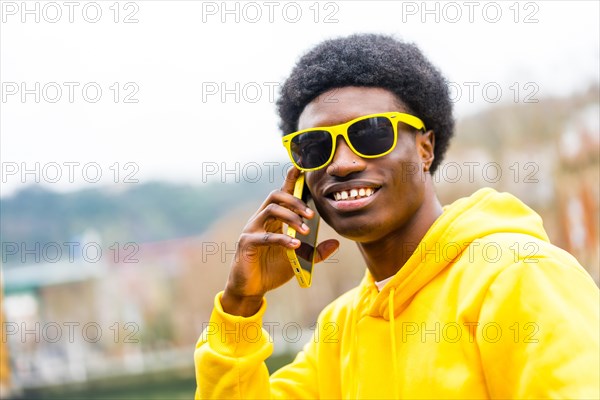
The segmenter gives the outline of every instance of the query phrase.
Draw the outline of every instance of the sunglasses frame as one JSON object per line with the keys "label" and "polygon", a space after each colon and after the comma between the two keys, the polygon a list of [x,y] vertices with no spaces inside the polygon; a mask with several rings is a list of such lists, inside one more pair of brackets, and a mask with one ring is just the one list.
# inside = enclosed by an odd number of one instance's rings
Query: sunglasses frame
{"label": "sunglasses frame", "polygon": [[[418,130],[425,130],[425,126],[422,120],[415,116],[409,114],[398,112],[386,112],[366,115],[338,125],[326,127],[316,127],[293,132],[282,137],[282,141],[293,164],[301,171],[305,172],[317,170],[326,167],[332,160],[335,154],[336,148],[337,137],[341,136],[345,139],[346,143],[355,154],[363,158],[376,158],[384,156],[393,151],[397,143],[398,133],[398,126],[397,122],[402,122]],[[378,117],[383,117],[388,119],[392,124],[394,132],[394,138],[393,143],[390,149],[383,153],[375,155],[365,155],[356,150],[352,144],[348,136],[348,128],[352,125],[360,121]],[[325,131],[329,133],[332,140],[332,149],[329,158],[323,165],[313,168],[304,168],[299,166],[293,158],[291,147],[292,139],[297,136],[312,131]]]}

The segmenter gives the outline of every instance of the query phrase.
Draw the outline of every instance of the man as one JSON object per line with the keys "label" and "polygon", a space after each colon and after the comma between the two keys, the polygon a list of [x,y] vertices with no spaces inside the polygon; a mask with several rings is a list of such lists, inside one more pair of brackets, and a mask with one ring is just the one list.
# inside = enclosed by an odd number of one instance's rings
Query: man
{"label": "man", "polygon": [[[296,167],[290,170],[281,190],[272,192],[244,228],[239,240],[239,256],[234,260],[224,292],[217,294],[210,329],[202,333],[195,354],[198,398],[547,398],[599,398],[599,299],[597,285],[571,255],[550,244],[539,216],[513,196],[485,189],[443,208],[436,197],[431,176],[443,157],[453,131],[452,109],[445,80],[415,46],[381,35],[357,35],[324,42],[302,57],[285,83],[278,104],[283,134],[290,134],[290,154]],[[263,361],[273,352],[267,331],[255,336],[239,334],[259,325],[267,305],[263,295],[290,280],[293,274],[285,251],[300,244],[282,232],[282,224],[287,224],[306,234],[302,218],[312,218],[315,212],[291,194],[300,169],[305,172],[307,184],[321,217],[341,235],[356,242],[368,267],[362,283],[327,306],[319,317],[316,335],[291,364],[269,376]],[[339,242],[328,239],[317,247],[320,260],[334,253]]]}

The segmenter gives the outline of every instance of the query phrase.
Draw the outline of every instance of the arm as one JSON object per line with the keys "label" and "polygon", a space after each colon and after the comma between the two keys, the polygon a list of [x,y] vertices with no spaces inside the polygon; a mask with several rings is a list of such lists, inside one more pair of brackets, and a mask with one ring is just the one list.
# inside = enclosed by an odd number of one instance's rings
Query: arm
{"label": "arm", "polygon": [[[301,242],[283,233],[282,228],[284,223],[295,228],[299,232],[308,233],[309,229],[303,225],[302,217],[311,219],[315,214],[305,203],[291,194],[300,171],[291,167],[281,190],[273,191],[245,226],[239,239],[236,253],[230,271],[225,290],[216,297],[210,321],[197,344],[195,359],[197,385],[196,398],[259,398],[282,397],[315,397],[318,393],[309,376],[311,368],[306,362],[306,358],[302,353],[289,368],[304,371],[291,381],[282,382],[272,388],[264,361],[272,352],[272,344],[266,331],[262,329],[262,316],[266,308],[265,294],[290,280],[294,276],[286,253],[286,249],[297,249]],[[317,245],[317,260],[325,259],[335,251],[339,244],[336,240],[329,240]],[[304,389],[291,389],[299,387]]]}
{"label": "arm", "polygon": [[302,353],[300,352],[293,363],[280,369],[271,380],[264,360],[271,355],[273,348],[269,335],[262,327],[262,317],[266,308],[266,301],[263,301],[258,312],[250,317],[233,316],[224,312],[220,302],[221,292],[215,297],[215,307],[208,325],[202,334],[197,344],[195,354],[196,376],[197,382],[196,399],[213,398],[241,399],[300,398],[318,398],[317,373],[314,361],[316,350],[311,339]]}
{"label": "arm", "polygon": [[571,256],[539,258],[537,263],[519,263],[511,266],[501,273],[491,286],[481,311],[477,335],[489,396],[495,398],[600,398],[599,294],[598,289],[590,277]]}
{"label": "arm", "polygon": [[248,317],[235,316],[224,312],[220,302],[221,292],[215,298],[215,306],[208,325],[199,339],[194,356],[196,369],[196,378],[197,382],[196,399],[215,398],[239,399],[246,398],[270,398],[268,383],[269,375],[264,361],[272,352],[273,348],[267,333],[261,328],[262,316],[266,308],[266,301],[263,302],[259,310],[255,315]]}

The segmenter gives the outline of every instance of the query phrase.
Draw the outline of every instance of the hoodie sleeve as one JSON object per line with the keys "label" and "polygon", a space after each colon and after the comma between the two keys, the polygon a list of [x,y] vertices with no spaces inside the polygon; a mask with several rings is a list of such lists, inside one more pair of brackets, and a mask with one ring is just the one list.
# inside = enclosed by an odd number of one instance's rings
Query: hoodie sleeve
{"label": "hoodie sleeve", "polygon": [[599,291],[592,279],[571,256],[531,259],[529,263],[523,261],[510,266],[500,273],[490,287],[481,310],[477,335],[486,383],[491,398],[559,398],[582,399],[600,398]]}
{"label": "hoodie sleeve", "polygon": [[272,354],[273,346],[271,338],[267,331],[262,328],[262,318],[266,309],[266,302],[264,298],[260,310],[254,315],[247,318],[228,314],[223,311],[220,300],[222,292],[215,297],[214,309],[209,322],[198,340],[194,356],[197,386],[195,399],[215,398],[242,399],[296,398],[317,398],[316,371],[314,360],[315,350],[310,340],[304,351],[300,352],[293,363],[280,369],[271,379],[264,360]]}

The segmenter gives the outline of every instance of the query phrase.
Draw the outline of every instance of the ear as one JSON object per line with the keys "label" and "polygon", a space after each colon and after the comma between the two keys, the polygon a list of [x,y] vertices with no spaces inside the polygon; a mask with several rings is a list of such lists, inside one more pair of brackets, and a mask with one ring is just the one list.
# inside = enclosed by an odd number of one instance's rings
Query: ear
{"label": "ear", "polygon": [[434,159],[435,137],[434,131],[430,130],[423,133],[418,133],[416,137],[417,145],[417,149],[425,172],[429,170]]}

